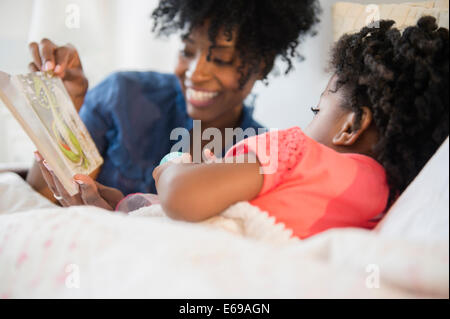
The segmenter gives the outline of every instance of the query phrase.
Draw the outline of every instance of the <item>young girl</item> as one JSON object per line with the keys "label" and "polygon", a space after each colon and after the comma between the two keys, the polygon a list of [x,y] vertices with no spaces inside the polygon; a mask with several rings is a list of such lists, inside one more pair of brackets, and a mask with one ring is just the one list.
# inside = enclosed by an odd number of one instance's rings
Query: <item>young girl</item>
{"label": "young girl", "polygon": [[[179,164],[170,162],[155,168],[154,175],[160,203],[171,218],[196,222],[219,214],[231,205],[240,201],[247,201],[265,211],[292,230],[295,237],[306,238],[333,227],[359,227],[372,229],[383,216],[390,204],[401,194],[447,137],[449,128],[448,58],[449,40],[448,30],[437,27],[434,17],[424,17],[414,26],[401,32],[393,27],[394,21],[380,21],[378,25],[363,28],[359,33],[342,37],[332,52],[331,66],[334,73],[316,108],[312,108],[315,118],[304,132],[296,127],[283,131],[271,132],[245,140],[233,147],[220,162],[200,164]],[[96,199],[99,206],[110,207],[105,190],[96,186],[86,177],[77,175],[83,199]]]}

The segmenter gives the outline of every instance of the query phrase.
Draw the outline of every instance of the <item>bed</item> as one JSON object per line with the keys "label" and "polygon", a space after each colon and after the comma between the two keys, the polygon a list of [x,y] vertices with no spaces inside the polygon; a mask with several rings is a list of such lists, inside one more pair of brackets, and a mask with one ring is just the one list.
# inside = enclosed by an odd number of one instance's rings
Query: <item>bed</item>
{"label": "bed", "polygon": [[128,215],[110,212],[93,207],[60,208],[53,205],[32,190],[19,176],[9,173],[0,173],[0,298],[449,298],[449,171],[449,143],[448,139],[375,230],[350,229],[336,229],[324,232],[303,241],[292,238],[290,231],[248,203],[238,203],[219,216],[197,225],[169,220],[158,205],[145,208]]}
{"label": "bed", "polygon": [[[0,172],[0,298],[291,298],[449,298],[449,143],[448,138],[421,173],[399,199],[374,231],[350,228],[329,230],[303,241],[292,238],[290,231],[263,212],[245,202],[234,205],[218,216],[202,223],[194,224],[173,221],[167,218],[160,206],[152,206],[129,214],[113,213],[93,207],[60,208],[52,204],[31,189],[18,174]],[[352,31],[362,21],[366,21],[369,12],[357,4],[339,3],[334,8],[335,36]],[[448,0],[406,5],[417,19],[418,11],[439,15],[441,24],[448,23]],[[395,10],[386,11],[384,5],[380,13],[399,13]]]}

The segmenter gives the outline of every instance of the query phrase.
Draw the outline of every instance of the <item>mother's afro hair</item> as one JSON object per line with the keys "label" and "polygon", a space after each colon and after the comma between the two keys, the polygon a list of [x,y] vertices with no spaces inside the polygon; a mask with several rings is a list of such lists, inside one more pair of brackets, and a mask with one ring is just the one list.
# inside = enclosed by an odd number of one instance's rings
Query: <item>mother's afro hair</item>
{"label": "mother's afro hair", "polygon": [[195,28],[209,21],[209,39],[214,44],[219,32],[223,32],[231,41],[233,32],[237,30],[236,48],[239,53],[242,62],[239,71],[242,75],[240,82],[242,88],[252,74],[259,73],[261,64],[265,66],[262,72],[265,79],[273,67],[275,57],[280,56],[288,65],[286,75],[293,67],[292,59],[298,56],[297,48],[301,39],[309,33],[313,34],[312,26],[318,22],[318,16],[320,12],[320,7],[317,0],[160,0],[159,5],[154,11],[152,15],[154,19],[154,31],[166,35],[179,31],[187,31],[188,35]]}

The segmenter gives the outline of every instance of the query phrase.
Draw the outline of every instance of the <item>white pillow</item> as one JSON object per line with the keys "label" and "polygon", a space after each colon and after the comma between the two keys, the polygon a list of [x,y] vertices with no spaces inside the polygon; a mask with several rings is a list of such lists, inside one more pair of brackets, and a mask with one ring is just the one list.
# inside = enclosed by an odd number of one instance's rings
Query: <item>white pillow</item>
{"label": "white pillow", "polygon": [[31,209],[50,208],[57,207],[31,188],[21,177],[13,173],[0,173],[0,193],[1,197],[0,204],[0,214],[20,212]]}
{"label": "white pillow", "polygon": [[417,177],[397,201],[377,227],[375,231],[382,235],[391,236],[400,236],[404,238],[431,241],[440,241],[444,240],[448,242],[449,238],[449,140],[448,137],[446,141]]}

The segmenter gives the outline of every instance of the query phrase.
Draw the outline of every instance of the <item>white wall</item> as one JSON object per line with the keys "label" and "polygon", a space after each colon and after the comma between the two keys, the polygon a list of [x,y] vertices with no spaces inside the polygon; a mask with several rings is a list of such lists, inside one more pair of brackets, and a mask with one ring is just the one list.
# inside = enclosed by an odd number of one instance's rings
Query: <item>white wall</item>
{"label": "white wall", "polygon": [[[21,73],[25,71],[29,58],[29,53],[27,47],[28,36],[30,21],[32,14],[32,1],[25,1],[3,0],[0,3],[0,70],[10,73]],[[0,101],[0,162],[30,162],[23,155],[22,149],[29,154],[32,149],[31,143],[26,135],[15,121]]]}
{"label": "white wall", "polygon": [[[320,95],[328,82],[329,76],[325,71],[328,61],[330,50],[333,42],[332,9],[333,4],[340,1],[332,0],[320,0],[323,11],[321,18],[321,22],[317,27],[319,34],[315,37],[311,37],[301,44],[300,50],[306,59],[304,62],[295,64],[295,71],[285,77],[281,76],[271,80],[269,87],[265,87],[263,84],[258,85],[255,91],[258,95],[257,106],[255,113],[256,118],[266,125],[273,128],[288,128],[294,126],[298,126],[305,128],[312,119],[313,115],[310,108],[318,104]],[[343,0],[345,1],[366,4],[396,3],[407,2],[399,0]],[[422,2],[417,0],[407,1],[408,2]]]}
{"label": "white wall", "polygon": [[[119,70],[153,70],[165,72],[171,72],[174,68],[179,40],[175,37],[168,40],[155,39],[151,32],[151,24],[150,13],[157,4],[157,0],[6,0],[0,0],[0,70],[12,73],[20,73],[27,72],[27,65],[31,61],[27,46],[28,41],[37,41],[46,36],[60,45],[70,42],[76,46],[81,56],[84,68],[92,87],[109,73]],[[324,72],[332,40],[332,25],[331,8],[335,0],[321,0],[324,11],[321,18],[322,22],[318,27],[320,35],[307,39],[301,46],[301,51],[307,60],[295,64],[295,71],[286,77],[282,76],[271,79],[269,87],[259,84],[254,91],[257,95],[255,117],[267,126],[274,128],[286,128],[296,125],[304,128],[313,116],[309,108],[317,104],[320,94],[328,80],[328,75]],[[0,162],[11,161],[29,162],[33,147],[16,123],[11,120],[9,113],[0,104]],[[73,11],[69,4],[75,4],[80,12],[79,27],[74,28]],[[369,3],[382,3],[403,2],[398,0],[350,0],[350,2]]]}
{"label": "white wall", "polygon": [[[178,39],[166,40],[158,40],[152,35],[150,15],[158,0],[79,0],[0,0],[0,70],[12,74],[26,73],[28,64],[31,60],[27,43],[47,37],[59,45],[70,43],[76,46],[82,59],[83,66],[92,87],[110,73],[119,70],[152,70],[166,72],[172,72],[177,53]],[[31,163],[34,146],[0,101],[0,163],[10,162]],[[74,26],[70,4],[79,7],[80,16],[79,27]]]}

